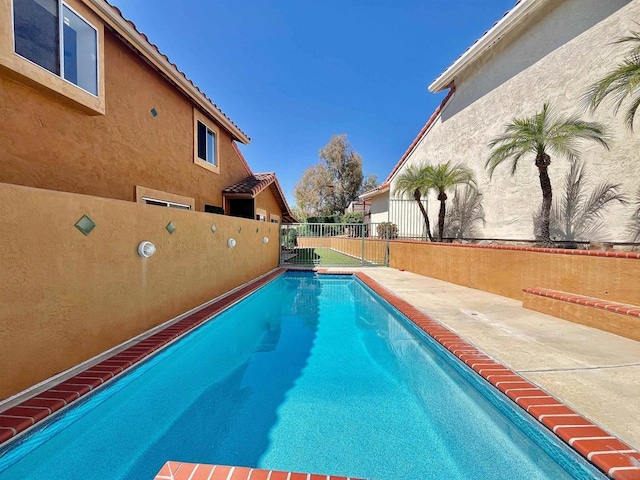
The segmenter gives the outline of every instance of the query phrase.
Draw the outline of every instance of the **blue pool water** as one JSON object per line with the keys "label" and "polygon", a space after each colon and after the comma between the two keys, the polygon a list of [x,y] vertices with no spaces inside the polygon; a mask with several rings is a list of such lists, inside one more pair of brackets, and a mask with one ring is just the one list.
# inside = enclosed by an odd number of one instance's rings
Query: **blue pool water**
{"label": "blue pool water", "polygon": [[0,479],[151,479],[166,460],[236,465],[390,480],[465,479],[542,479],[601,478],[598,473],[514,409],[503,398],[434,343],[354,278],[291,273],[279,278],[116,381],[0,453]]}

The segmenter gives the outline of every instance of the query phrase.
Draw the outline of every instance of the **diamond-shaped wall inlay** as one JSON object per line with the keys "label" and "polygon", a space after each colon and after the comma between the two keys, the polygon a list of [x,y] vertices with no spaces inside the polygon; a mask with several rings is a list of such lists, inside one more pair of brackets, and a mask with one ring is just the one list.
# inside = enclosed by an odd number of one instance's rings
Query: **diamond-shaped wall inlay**
{"label": "diamond-shaped wall inlay", "polygon": [[237,230],[239,234],[241,232],[242,228],[240,225]]}
{"label": "diamond-shaped wall inlay", "polygon": [[175,224],[171,221],[166,225],[165,229],[168,231],[169,234],[173,234],[176,229],[176,228]]}
{"label": "diamond-shaped wall inlay", "polygon": [[89,217],[85,214],[75,223],[75,227],[79,230],[86,236],[96,227],[96,223]]}

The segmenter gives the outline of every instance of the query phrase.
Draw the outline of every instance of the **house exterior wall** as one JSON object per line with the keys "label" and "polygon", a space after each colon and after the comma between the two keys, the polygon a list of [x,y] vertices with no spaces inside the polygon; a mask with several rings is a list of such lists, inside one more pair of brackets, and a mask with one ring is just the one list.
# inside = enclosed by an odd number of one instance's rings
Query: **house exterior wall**
{"label": "house exterior wall", "polygon": [[[599,121],[608,126],[612,139],[610,152],[596,145],[583,144],[582,155],[590,184],[594,186],[604,180],[621,184],[621,189],[632,201],[640,183],[640,163],[636,160],[640,145],[640,136],[626,130],[622,115],[615,116],[605,104],[592,117],[583,110],[581,100],[588,87],[620,62],[624,54],[624,47],[610,44],[614,39],[638,29],[634,19],[640,18],[640,0],[554,0],[493,47],[492,51],[477,61],[463,77],[457,78],[455,94],[409,156],[399,174],[409,165],[423,163],[462,162],[474,171],[483,199],[486,223],[481,235],[486,238],[533,239],[532,217],[542,198],[537,171],[532,156],[522,158],[515,175],[510,176],[510,165],[500,165],[490,179],[484,166],[488,157],[490,140],[503,132],[504,125],[515,117],[530,116],[541,110],[544,102],[549,101],[558,114],[580,114],[587,119]],[[603,234],[586,240],[627,241],[626,229],[636,206],[614,205],[607,212],[607,228]],[[556,157],[551,151],[552,161],[549,171],[556,198],[562,195],[564,177],[569,168],[569,161]],[[436,223],[439,204],[434,193],[429,198],[429,213],[432,225]],[[390,190],[394,191],[396,175]]]}
{"label": "house exterior wall", "polygon": [[266,218],[266,222],[270,222],[271,216],[274,215],[278,216],[281,220],[282,216],[282,213],[272,189],[271,188],[267,188],[256,196],[255,201],[256,209],[261,209],[267,212]]}
{"label": "house exterior wall", "polygon": [[[194,108],[193,103],[105,27],[103,47],[105,111],[103,115],[88,114],[85,109],[62,101],[41,88],[23,85],[0,69],[0,182],[85,194],[136,202],[136,185],[193,199],[196,210],[203,211],[205,203],[222,207],[221,189],[244,178],[248,173],[233,148],[231,135],[221,126],[218,134],[220,174],[215,173],[194,163]],[[1,16],[0,22],[9,22],[11,17]],[[152,108],[157,111],[156,118],[151,113]]]}
{"label": "house exterior wall", "polygon": [[[142,204],[0,183],[0,216],[3,220],[3,240],[0,244],[0,362],[3,372],[0,376],[0,400],[110,348],[259,276],[278,266],[279,258],[278,226],[253,220]],[[86,213],[96,224],[95,229],[85,237],[74,225]],[[153,242],[158,252],[144,260],[137,253],[138,244],[144,240]],[[170,235],[165,227],[171,220],[177,229]],[[231,236],[238,242],[234,248],[227,248],[227,241]]]}
{"label": "house exterior wall", "polygon": [[370,212],[369,223],[378,223],[387,222],[389,217],[388,205],[389,203],[389,192],[386,192],[370,198],[370,205],[369,210]]}

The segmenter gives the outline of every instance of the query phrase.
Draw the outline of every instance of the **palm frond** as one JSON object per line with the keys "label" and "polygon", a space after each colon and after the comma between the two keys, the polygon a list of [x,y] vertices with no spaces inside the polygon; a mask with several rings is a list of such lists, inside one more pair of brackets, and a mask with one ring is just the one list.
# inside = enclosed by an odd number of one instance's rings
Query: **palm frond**
{"label": "palm frond", "polygon": [[618,39],[613,44],[630,44],[631,48],[627,53],[624,60],[603,77],[588,88],[583,98],[589,109],[593,112],[607,99],[612,105],[614,114],[617,114],[627,99],[631,98],[631,106],[625,113],[625,123],[629,129],[633,131],[633,119],[640,103],[638,92],[640,88],[640,32],[636,31]]}
{"label": "palm frond", "polygon": [[[590,194],[585,194],[586,182],[586,169],[582,162],[574,162],[565,177],[563,193],[555,198],[550,215],[550,234],[553,239],[571,241],[595,239],[606,231],[605,217],[606,211],[613,203],[617,202],[625,206],[628,202],[625,195],[619,192],[621,185],[602,182],[591,190]],[[541,216],[541,212],[539,208],[534,215],[534,231],[539,231],[539,224]]]}
{"label": "palm frond", "polygon": [[627,229],[627,233],[631,242],[640,242],[640,186],[636,193],[635,203],[636,207],[629,222]]}
{"label": "palm frond", "polygon": [[447,211],[445,225],[444,236],[450,238],[474,238],[480,235],[479,223],[485,224],[484,210],[482,204],[482,194],[475,188],[465,185],[464,186],[455,188],[454,195],[451,201],[451,206]]}

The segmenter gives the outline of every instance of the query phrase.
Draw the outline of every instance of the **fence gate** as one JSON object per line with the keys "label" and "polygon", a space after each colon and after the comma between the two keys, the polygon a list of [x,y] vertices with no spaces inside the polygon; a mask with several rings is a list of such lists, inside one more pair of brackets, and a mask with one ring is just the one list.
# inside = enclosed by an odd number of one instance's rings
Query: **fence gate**
{"label": "fence gate", "polygon": [[332,266],[351,267],[374,266],[389,266],[389,238],[392,234],[387,224],[345,224],[323,223],[306,223],[302,224],[281,224],[280,233],[280,266],[328,267]]}

